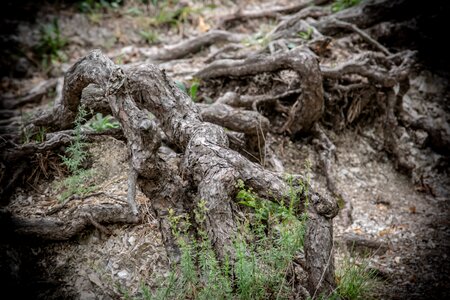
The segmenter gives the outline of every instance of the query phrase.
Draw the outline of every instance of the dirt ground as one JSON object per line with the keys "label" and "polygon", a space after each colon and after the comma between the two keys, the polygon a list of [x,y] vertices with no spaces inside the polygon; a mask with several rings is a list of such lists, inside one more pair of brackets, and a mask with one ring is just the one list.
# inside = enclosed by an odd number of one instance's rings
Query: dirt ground
{"label": "dirt ground", "polygon": [[[332,175],[345,202],[351,203],[352,209],[343,210],[334,221],[335,249],[337,265],[346,253],[367,257],[379,280],[374,299],[450,299],[450,242],[449,213],[450,180],[448,174],[448,153],[438,153],[420,143],[421,136],[414,136],[411,155],[422,171],[419,179],[415,174],[407,175],[398,170],[395,160],[384,150],[378,137],[383,125],[383,116],[365,120],[364,113],[357,122],[340,130],[326,129],[327,134],[336,147],[336,156]],[[148,199],[139,191],[137,199],[145,220],[139,225],[110,225],[108,235],[97,228],[92,228],[69,242],[44,244],[31,240],[26,243],[9,236],[2,246],[2,258],[7,257],[9,263],[1,265],[11,275],[1,283],[17,286],[19,295],[42,299],[124,299],[141,296],[143,283],[154,288],[169,272],[169,264],[155,218],[148,207]],[[149,54],[162,47],[205,31],[214,25],[215,17],[234,11],[237,5],[231,1],[209,1],[219,5],[204,8],[188,16],[182,23],[175,26],[161,26],[157,31],[159,42],[149,46],[139,32],[148,28],[150,20],[146,17],[154,13],[139,1],[128,1],[117,10],[105,9],[89,13],[80,12],[76,5],[56,3],[39,6],[35,18],[36,22],[20,21],[12,43],[20,45],[29,59],[16,61],[11,76],[5,75],[1,80],[2,95],[21,95],[42,80],[59,77],[79,58],[94,48],[100,48],[116,62],[123,64],[144,61]],[[93,168],[96,172],[95,185],[106,194],[82,200],[72,200],[67,206],[75,206],[84,201],[107,203],[114,202],[108,195],[120,197],[127,194],[127,144],[111,137],[103,137],[88,146]],[[430,114],[444,123],[443,128],[448,128],[448,80],[432,71],[424,69],[410,75],[411,91],[407,94],[406,109]],[[311,162],[311,185],[320,192],[328,194],[325,177],[312,141],[309,137],[293,140],[286,136],[270,135],[268,145],[281,161],[287,173],[305,173],[305,162]],[[47,181],[43,175],[37,183],[30,179],[27,184],[17,189],[7,207],[8,211],[38,215],[57,205],[55,183],[61,178],[49,176]],[[57,17],[61,32],[69,40],[64,50],[68,60],[56,63],[44,73],[30,50],[37,42],[40,25],[47,23]],[[201,68],[204,63],[200,58],[216,50],[215,45],[196,56],[162,64],[170,76],[185,82],[191,79],[192,72]],[[274,24],[254,20],[237,28],[241,33],[264,32]],[[274,6],[273,1],[248,1],[247,7],[257,8]],[[35,110],[36,104],[21,107],[22,112]],[[50,95],[38,103],[45,107],[51,99]],[[290,1],[276,1],[276,5],[283,6]],[[344,216],[346,212],[351,215],[351,222]],[[200,3],[192,7],[207,7]]]}

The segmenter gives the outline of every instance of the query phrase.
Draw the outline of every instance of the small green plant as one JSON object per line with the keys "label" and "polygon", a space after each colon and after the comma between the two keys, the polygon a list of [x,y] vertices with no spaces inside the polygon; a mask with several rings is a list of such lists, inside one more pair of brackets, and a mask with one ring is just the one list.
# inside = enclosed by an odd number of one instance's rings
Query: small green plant
{"label": "small green plant", "polygon": [[151,24],[156,26],[160,26],[167,25],[174,27],[179,27],[190,19],[190,17],[201,12],[202,9],[194,8],[191,6],[186,6],[179,8],[175,10],[172,10],[169,4],[165,3],[158,11],[157,15],[151,19]]}
{"label": "small green plant", "polygon": [[191,100],[195,102],[199,99],[197,99],[198,90],[200,86],[200,81],[196,78],[192,80],[189,89],[187,89],[184,83],[180,81],[175,81],[176,86],[183,92],[190,96]]}
{"label": "small green plant", "polygon": [[360,0],[337,0],[332,4],[331,8],[332,12],[337,12],[350,7],[357,5],[362,1]]}
{"label": "small green plant", "polygon": [[83,13],[98,13],[105,10],[112,9],[118,9],[122,2],[122,0],[83,0],[85,1],[81,1],[78,5],[79,11]]}
{"label": "small green plant", "polygon": [[40,29],[40,36],[38,44],[36,47],[36,51],[40,57],[45,70],[50,65],[57,61],[63,61],[67,59],[67,56],[61,51],[67,43],[66,39],[62,37],[57,19],[54,19],[52,23],[44,24]]}
{"label": "small green plant", "polygon": [[247,47],[255,46],[259,46],[263,48],[264,48],[269,44],[270,40],[270,39],[267,35],[262,32],[257,32],[257,33],[247,38],[243,39],[242,44]]}
{"label": "small green plant", "polygon": [[139,33],[144,40],[147,44],[153,44],[159,42],[159,36],[156,32],[152,31],[140,30]]}
{"label": "small green plant", "polygon": [[369,268],[367,259],[363,259],[362,262],[357,262],[348,255],[345,256],[343,261],[336,270],[337,289],[334,293],[342,299],[352,300],[363,299],[368,299],[377,283],[375,279],[376,277],[375,270]]}
{"label": "small green plant", "polygon": [[85,149],[86,145],[82,131],[82,125],[86,120],[87,112],[84,106],[82,104],[79,108],[78,114],[75,121],[74,137],[70,145],[66,150],[66,155],[60,157],[72,176],[67,177],[61,182],[57,184],[57,188],[63,190],[58,197],[59,201],[63,201],[75,194],[81,196],[93,191],[95,187],[90,185],[89,182],[94,174],[94,170],[85,170],[82,166],[87,158],[87,153]]}
{"label": "small green plant", "polygon": [[[238,203],[246,207],[251,211],[248,218],[240,224],[241,229],[233,242],[235,257],[233,266],[226,255],[222,261],[218,261],[207,233],[203,228],[208,215],[208,203],[202,199],[198,202],[193,214],[194,221],[197,226],[197,235],[188,234],[189,229],[192,225],[187,215],[177,215],[170,209],[168,219],[181,251],[180,263],[174,267],[166,279],[153,294],[146,286],[141,287],[141,292],[145,299],[286,299],[294,293],[287,277],[288,271],[292,266],[293,257],[303,249],[303,244],[306,227],[306,214],[302,214],[298,218],[295,207],[299,204],[298,196],[304,192],[291,176],[285,199],[281,199],[278,204],[261,198],[249,188],[240,180],[235,184],[238,189],[237,197]],[[284,205],[289,202],[289,206]]]}
{"label": "small green plant", "polygon": [[38,131],[36,135],[36,142],[41,143],[45,141],[46,129],[45,127],[40,127],[39,126]]}
{"label": "small green plant", "polygon": [[110,115],[104,116],[100,113],[97,113],[88,124],[88,126],[97,132],[101,132],[105,131],[109,129],[119,128],[120,126],[119,122],[117,121],[111,116]]}
{"label": "small green plant", "polygon": [[200,81],[198,79],[194,79],[189,89],[189,96],[191,97],[192,101],[196,102],[197,100],[197,95],[198,89],[200,85]]}
{"label": "small green plant", "polygon": [[310,27],[306,30],[308,31],[302,31],[298,33],[299,37],[304,40],[307,41],[311,39],[313,31],[312,27]]}
{"label": "small green plant", "polygon": [[179,81],[175,81],[176,86],[183,92],[187,94],[187,90],[185,84],[183,82]]}
{"label": "small green plant", "polygon": [[140,16],[144,13],[137,7],[133,7],[129,8],[126,12],[127,15],[134,16]]}

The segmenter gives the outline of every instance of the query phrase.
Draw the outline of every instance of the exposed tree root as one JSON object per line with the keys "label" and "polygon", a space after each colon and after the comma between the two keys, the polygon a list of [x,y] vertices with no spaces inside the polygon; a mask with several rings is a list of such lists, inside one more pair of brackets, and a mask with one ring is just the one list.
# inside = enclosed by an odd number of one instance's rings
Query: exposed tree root
{"label": "exposed tree root", "polygon": [[136,223],[140,220],[132,214],[123,204],[113,203],[101,203],[99,204],[87,203],[72,207],[69,211],[64,211],[53,217],[26,217],[14,215],[7,213],[3,217],[4,222],[10,226],[16,234],[21,235],[29,236],[45,240],[58,241],[68,240],[78,234],[84,231],[88,226],[92,225],[99,227],[97,224],[106,223]]}
{"label": "exposed tree root", "polygon": [[[263,197],[279,201],[283,199],[288,186],[281,175],[266,170],[230,149],[227,136],[221,127],[202,121],[199,108],[161,71],[152,65],[129,66],[123,71],[98,51],[94,51],[74,65],[67,73],[66,78],[62,111],[75,112],[80,102],[81,91],[91,83],[95,83],[102,89],[113,114],[121,123],[123,132],[128,142],[131,166],[137,176],[137,182],[144,193],[150,198],[153,209],[160,222],[160,228],[168,250],[176,257],[176,250],[168,217],[170,209],[178,214],[187,213],[199,200],[206,201],[207,212],[204,224],[197,224],[204,227],[219,257],[229,256],[234,257],[232,243],[237,231],[232,208],[234,198],[237,192],[236,181],[240,179]],[[309,215],[305,246],[306,260],[309,270],[309,289],[330,291],[334,288],[333,273],[333,264],[330,260],[332,245],[332,232],[331,219],[337,214],[337,207],[335,202],[311,192],[298,195],[302,199],[309,198]],[[13,217],[17,232],[34,234],[38,236],[48,236],[52,239],[60,240],[69,238],[90,224],[99,227],[102,223],[135,221],[134,213],[119,204],[76,206],[70,222],[58,221],[54,218],[28,219]],[[161,141],[158,125],[147,117],[144,109],[155,115],[168,139],[184,153],[179,169],[169,165],[159,151]],[[249,135],[266,131],[268,127],[267,121],[260,121],[258,125],[243,122],[237,129]],[[297,69],[305,72],[306,67],[301,67],[302,62],[318,70],[307,53],[301,52],[302,60],[286,60]],[[262,118],[257,112],[239,111],[237,115],[240,119],[244,116]],[[129,190],[133,188],[134,176],[130,176]],[[65,121],[59,120],[57,124],[66,126]],[[235,109],[227,109],[232,115]],[[62,209],[58,216],[65,213]],[[79,78],[76,84],[73,78]]]}
{"label": "exposed tree root", "polygon": [[287,14],[292,14],[297,12],[311,5],[319,5],[328,2],[328,0],[318,0],[312,1],[308,0],[306,1],[300,1],[301,3],[294,5],[286,7],[263,10],[253,11],[243,11],[239,9],[235,13],[223,16],[220,17],[219,23],[218,27],[226,27],[229,23],[246,20],[260,18],[277,18],[282,15]]}
{"label": "exposed tree root", "polygon": [[288,118],[280,131],[286,131],[295,134],[309,131],[315,122],[320,118],[323,111],[323,92],[321,75],[318,69],[318,62],[312,53],[305,49],[297,48],[289,52],[268,56],[263,56],[253,57],[245,60],[227,61],[216,61],[197,73],[195,76],[204,79],[223,77],[240,77],[253,75],[265,72],[274,72],[282,70],[292,70],[296,72],[301,79],[301,85],[302,93],[298,98],[296,102],[290,109]]}
{"label": "exposed tree root", "polygon": [[9,109],[14,109],[29,103],[34,103],[39,101],[46,95],[47,95],[50,90],[56,88],[59,80],[54,78],[47,80],[43,81],[34,87],[29,91],[25,94],[18,97],[9,97],[0,99],[0,108]]}
{"label": "exposed tree root", "polygon": [[149,56],[149,59],[153,61],[165,61],[177,59],[182,58],[188,55],[194,54],[206,47],[216,43],[225,42],[232,42],[236,43],[241,41],[244,37],[243,35],[230,33],[226,31],[212,30],[198,37],[195,37],[185,41],[179,43],[175,45],[165,47],[159,51],[155,54]]}

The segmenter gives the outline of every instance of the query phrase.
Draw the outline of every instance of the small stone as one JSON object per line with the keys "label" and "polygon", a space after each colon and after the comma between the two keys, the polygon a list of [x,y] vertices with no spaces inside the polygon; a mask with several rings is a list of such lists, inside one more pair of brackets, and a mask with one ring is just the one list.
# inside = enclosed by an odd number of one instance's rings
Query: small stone
{"label": "small stone", "polygon": [[134,246],[136,241],[136,238],[133,236],[132,236],[128,239],[128,243],[132,246]]}
{"label": "small stone", "polygon": [[79,299],[82,300],[94,300],[96,299],[95,295],[91,292],[87,291],[82,291],[79,296]]}
{"label": "small stone", "polygon": [[89,280],[95,284],[100,287],[103,287],[102,283],[100,279],[96,273],[90,273],[88,276]]}
{"label": "small stone", "polygon": [[117,273],[117,274],[119,278],[123,279],[127,279],[129,277],[129,273],[125,270],[123,270]]}

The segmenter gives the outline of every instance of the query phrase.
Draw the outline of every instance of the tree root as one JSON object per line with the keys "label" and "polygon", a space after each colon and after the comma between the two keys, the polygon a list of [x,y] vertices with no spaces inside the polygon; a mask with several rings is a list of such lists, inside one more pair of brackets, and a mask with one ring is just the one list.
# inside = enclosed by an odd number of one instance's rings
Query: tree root
{"label": "tree root", "polygon": [[91,224],[98,228],[98,224],[105,223],[127,223],[136,224],[139,220],[137,217],[130,213],[126,206],[119,204],[106,203],[96,204],[88,203],[90,204],[81,204],[65,213],[63,211],[54,217],[36,217],[32,218],[19,216],[8,213],[4,217],[6,222],[15,233],[21,236],[29,236],[45,240],[56,241],[65,241],[82,232]]}
{"label": "tree root", "polygon": [[223,16],[220,16],[218,28],[225,27],[230,23],[238,21],[245,20],[260,18],[277,18],[284,14],[292,14],[297,12],[313,4],[318,5],[328,1],[320,0],[316,0],[314,1],[301,1],[302,3],[286,7],[272,9],[253,11],[243,11],[239,9],[235,13]]}
{"label": "tree root", "polygon": [[317,60],[309,50],[297,48],[289,52],[268,56],[261,56],[250,58],[245,60],[227,61],[217,61],[196,73],[196,77],[203,79],[207,79],[221,77],[240,77],[253,75],[265,72],[272,72],[289,69],[295,71],[301,79],[301,85],[302,93],[298,98],[295,104],[291,107],[288,118],[281,129],[292,134],[296,134],[309,131],[313,125],[321,116],[323,109],[323,92],[321,75],[318,66]]}
{"label": "tree root", "polygon": [[15,109],[22,106],[26,104],[33,103],[40,101],[44,96],[48,94],[49,91],[56,88],[58,83],[59,79],[51,78],[53,79],[45,80],[34,87],[29,91],[25,94],[18,97],[3,97],[0,102],[1,103],[0,108],[9,109]]}
{"label": "tree root", "polygon": [[[63,110],[76,111],[75,104],[80,104],[73,95],[81,95],[81,90],[93,82],[102,89],[114,116],[120,122],[127,141],[132,169],[137,173],[137,183],[145,194],[152,199],[151,205],[160,223],[160,227],[167,250],[176,256],[176,245],[172,235],[169,212],[174,211],[177,215],[186,213],[201,200],[206,202],[205,222],[197,225],[204,227],[219,257],[234,257],[232,242],[237,232],[232,206],[237,190],[236,183],[239,178],[262,197],[278,201],[283,199],[288,186],[280,175],[266,170],[234,151],[230,150],[227,135],[221,127],[203,121],[198,107],[166,76],[165,72],[151,65],[129,66],[123,70],[98,51],[93,51],[74,65],[67,73],[64,94],[69,97],[61,102],[71,106]],[[332,219],[337,213],[336,203],[330,199],[322,197],[310,190],[299,195],[301,199],[309,198],[307,231],[305,244],[306,260],[310,268],[310,287],[324,291],[331,291],[336,283],[327,279],[333,278],[333,264],[329,262],[332,245]],[[137,219],[120,204],[83,205],[72,211],[72,220],[61,222],[55,218],[25,219],[16,217],[13,221],[17,232],[35,234],[57,240],[65,239],[91,224],[115,222],[129,222]],[[169,165],[159,151],[161,144],[159,128],[164,131],[168,140],[184,153],[179,169]],[[318,71],[318,66],[313,64],[309,55],[301,51],[300,58],[285,60],[302,72],[311,67]],[[258,132],[262,129],[267,130],[268,124],[257,127],[243,124],[239,129],[247,133]],[[159,126],[147,117],[146,111],[152,112],[160,122]],[[239,112],[239,116],[245,115],[262,118],[257,112]],[[71,78],[80,78],[76,84]],[[231,114],[236,109],[227,108]],[[301,67],[304,62],[307,66]]]}
{"label": "tree root", "polygon": [[230,33],[226,31],[212,30],[198,37],[195,37],[185,41],[179,43],[175,45],[165,47],[156,53],[147,57],[152,61],[166,61],[178,59],[182,58],[190,54],[194,54],[200,51],[204,48],[217,43],[224,42],[232,42],[236,43],[241,41],[244,37],[243,35]]}

